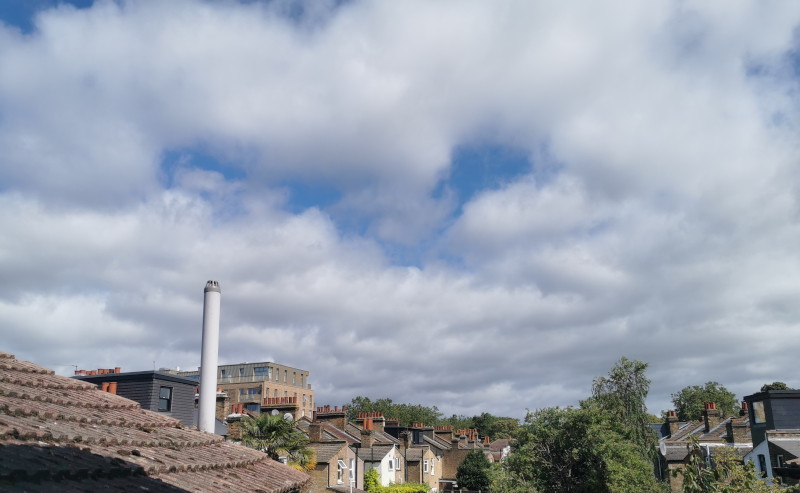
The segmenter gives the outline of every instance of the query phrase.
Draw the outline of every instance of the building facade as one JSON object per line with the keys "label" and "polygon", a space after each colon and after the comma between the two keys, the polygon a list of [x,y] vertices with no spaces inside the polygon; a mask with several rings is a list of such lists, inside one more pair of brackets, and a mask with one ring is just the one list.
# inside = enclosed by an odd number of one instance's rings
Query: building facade
{"label": "building facade", "polygon": [[[267,412],[284,414],[289,413],[296,419],[314,414],[314,392],[308,382],[310,371],[270,362],[259,362],[224,365],[219,365],[217,373],[217,385],[227,394],[230,404],[243,404],[243,409],[252,414]],[[195,371],[181,371],[176,373],[181,376],[199,381],[200,373],[199,369]]]}

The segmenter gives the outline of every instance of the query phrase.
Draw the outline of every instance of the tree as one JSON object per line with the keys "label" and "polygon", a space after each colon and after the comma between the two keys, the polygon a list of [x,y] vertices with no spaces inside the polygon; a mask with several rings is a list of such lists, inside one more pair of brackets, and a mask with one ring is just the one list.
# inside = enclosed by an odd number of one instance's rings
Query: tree
{"label": "tree", "polygon": [[593,382],[592,390],[593,398],[600,407],[613,416],[617,416],[618,431],[628,438],[638,446],[643,456],[651,459],[655,457],[656,436],[649,425],[651,420],[647,410],[645,402],[649,389],[650,381],[646,376],[647,363],[622,357],[611,369],[607,377],[596,378]]}
{"label": "tree", "polygon": [[785,382],[776,381],[770,384],[764,384],[761,388],[761,392],[772,390],[795,390],[790,388]]}
{"label": "tree", "polygon": [[505,465],[509,475],[521,484],[531,484],[538,491],[555,491],[567,493],[654,493],[663,491],[663,486],[654,478],[652,462],[641,453],[640,447],[618,431],[619,427],[614,421],[618,419],[590,400],[580,408],[550,408],[538,410],[528,414]]}
{"label": "tree", "polygon": [[785,487],[777,483],[769,484],[763,480],[756,471],[753,462],[743,464],[741,459],[732,447],[716,447],[713,457],[713,464],[709,465],[703,456],[701,447],[695,438],[691,438],[689,461],[687,465],[676,471],[676,475],[683,475],[683,493],[760,493],[797,492],[797,487]]}
{"label": "tree", "polygon": [[508,469],[505,464],[499,463],[493,463],[488,472],[490,482],[489,491],[492,493],[536,493],[537,489],[534,485],[517,476]]}
{"label": "tree", "polygon": [[464,488],[470,490],[487,490],[489,487],[489,469],[491,465],[484,453],[482,449],[473,449],[467,454],[462,462],[457,468],[456,477],[457,482],[460,488]]}
{"label": "tree", "polygon": [[310,440],[301,430],[296,427],[296,422],[287,420],[279,415],[262,414],[256,418],[246,416],[240,423],[242,434],[242,443],[247,446],[264,452],[274,460],[278,460],[283,456],[287,457],[290,466],[303,470],[311,470],[316,466],[314,450],[308,446]]}
{"label": "tree", "polygon": [[414,423],[424,423],[430,425],[436,424],[442,420],[442,415],[436,406],[428,407],[420,405],[410,404],[396,404],[389,398],[381,398],[374,401],[367,397],[361,396],[356,396],[347,406],[349,419],[355,419],[359,412],[379,412],[383,413],[385,417],[398,419],[401,426],[409,426]]}
{"label": "tree", "polygon": [[519,420],[508,417],[499,417],[485,412],[480,415],[472,418],[473,427],[477,429],[480,436],[488,436],[492,439],[511,438],[515,435],[519,427]]}
{"label": "tree", "polygon": [[714,381],[709,381],[702,386],[698,385],[690,386],[684,388],[678,392],[671,395],[672,401],[676,409],[678,419],[682,421],[697,420],[701,419],[705,403],[714,401],[722,416],[730,416],[738,414],[739,408],[736,396],[719,383]]}

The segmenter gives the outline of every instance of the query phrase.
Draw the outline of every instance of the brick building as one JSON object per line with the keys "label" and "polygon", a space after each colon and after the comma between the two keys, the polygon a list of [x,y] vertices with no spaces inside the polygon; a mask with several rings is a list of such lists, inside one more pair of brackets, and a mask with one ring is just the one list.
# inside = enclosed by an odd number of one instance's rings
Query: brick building
{"label": "brick building", "polygon": [[[309,371],[270,362],[259,362],[257,363],[244,363],[218,366],[217,384],[228,396],[228,405],[243,404],[243,408],[251,414],[259,414],[263,412],[280,413],[290,413],[296,419],[314,414],[314,392],[308,382]],[[175,372],[177,375],[199,381],[200,373],[199,369],[195,371],[183,371]]]}

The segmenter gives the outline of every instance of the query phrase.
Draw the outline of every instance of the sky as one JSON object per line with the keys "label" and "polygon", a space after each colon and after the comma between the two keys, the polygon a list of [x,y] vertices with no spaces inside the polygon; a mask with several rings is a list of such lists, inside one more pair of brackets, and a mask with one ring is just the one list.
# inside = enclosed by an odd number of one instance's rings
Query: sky
{"label": "sky", "polygon": [[717,380],[741,398],[776,380],[800,387],[796,366],[800,345],[800,139],[800,2],[624,0],[598,3],[448,0],[360,1],[17,1],[0,4],[0,349],[68,375],[77,368],[194,369],[200,364],[203,288],[211,278],[222,285],[220,363],[271,361],[308,370],[318,405],[342,405],[358,395],[437,407],[447,415],[490,413],[522,418],[528,409],[576,404],[591,393],[591,383],[623,356],[649,363],[649,411],[671,409],[670,395],[687,386]]}

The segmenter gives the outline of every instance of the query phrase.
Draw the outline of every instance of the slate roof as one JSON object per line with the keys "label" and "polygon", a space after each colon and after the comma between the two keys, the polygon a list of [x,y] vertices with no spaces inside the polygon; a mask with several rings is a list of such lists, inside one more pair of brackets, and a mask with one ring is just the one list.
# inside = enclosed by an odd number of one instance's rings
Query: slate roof
{"label": "slate roof", "polygon": [[316,453],[316,463],[330,463],[330,460],[347,445],[345,441],[333,441],[331,442],[313,442],[309,443],[309,447],[313,448]]}
{"label": "slate roof", "polygon": [[308,475],[272,460],[263,453],[224,441],[219,436],[185,428],[178,420],[140,408],[136,402],[100,390],[93,384],[55,375],[52,371],[32,363],[18,360],[11,354],[0,352],[0,491],[52,492],[67,493],[77,491],[221,492],[242,489],[284,493],[300,488],[309,481]]}
{"label": "slate roof", "polygon": [[[688,446],[691,437],[696,438],[701,444],[706,443],[727,443],[727,424],[731,421],[734,425],[747,427],[746,437],[750,440],[751,434],[748,418],[744,417],[730,417],[723,419],[715,426],[705,433],[705,426],[703,422],[690,421],[679,423],[679,427],[676,433],[667,438],[663,438],[659,441],[665,444],[667,449],[666,460],[670,462],[674,462],[683,461],[688,454]],[[740,447],[735,448],[740,455],[747,454],[753,447]]]}
{"label": "slate roof", "polygon": [[361,448],[357,449],[357,456],[367,462],[380,462],[394,447],[394,445],[386,444],[381,444],[379,445],[375,445],[370,448]]}

